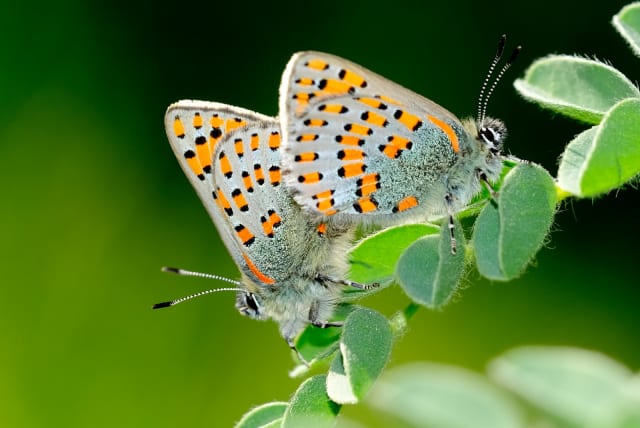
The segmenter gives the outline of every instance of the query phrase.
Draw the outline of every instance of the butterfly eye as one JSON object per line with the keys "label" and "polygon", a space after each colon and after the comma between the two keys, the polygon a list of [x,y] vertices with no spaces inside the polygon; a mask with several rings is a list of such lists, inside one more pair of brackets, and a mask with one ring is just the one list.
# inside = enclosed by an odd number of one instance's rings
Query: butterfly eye
{"label": "butterfly eye", "polygon": [[253,293],[247,292],[243,290],[237,294],[236,301],[236,307],[239,312],[243,315],[252,318],[261,318],[260,306],[256,297]]}
{"label": "butterfly eye", "polygon": [[259,306],[254,294],[252,293],[246,293],[244,298],[246,306],[251,309],[257,313],[259,313]]}
{"label": "butterfly eye", "polygon": [[500,141],[500,136],[496,133],[494,129],[486,127],[484,127],[479,131],[479,135],[488,145],[493,146],[498,142]]}
{"label": "butterfly eye", "polygon": [[506,128],[502,122],[496,119],[487,118],[484,124],[478,128],[478,140],[483,142],[486,144],[489,151],[494,154],[498,154],[501,150],[502,144],[506,137]]}

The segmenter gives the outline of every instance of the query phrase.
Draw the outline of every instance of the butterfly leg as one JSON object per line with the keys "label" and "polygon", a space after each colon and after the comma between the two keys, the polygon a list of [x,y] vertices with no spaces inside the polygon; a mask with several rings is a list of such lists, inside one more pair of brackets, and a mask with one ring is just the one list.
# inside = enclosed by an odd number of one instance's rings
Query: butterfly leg
{"label": "butterfly leg", "polygon": [[363,284],[356,282],[348,280],[340,279],[335,279],[321,274],[317,274],[315,279],[322,283],[329,282],[359,289],[364,290],[370,290],[379,287],[380,285],[379,283]]}
{"label": "butterfly leg", "polygon": [[311,320],[311,324],[315,327],[321,328],[338,327],[342,327],[344,323],[336,321],[336,322],[313,321],[312,322]]}
{"label": "butterfly leg", "polygon": [[457,251],[457,245],[455,235],[455,227],[454,218],[452,213],[453,209],[452,205],[453,203],[453,197],[451,193],[445,193],[445,200],[447,208],[448,216],[448,226],[450,234],[450,238],[451,254],[455,255]]}
{"label": "butterfly leg", "polygon": [[[309,310],[309,323],[315,327],[321,328],[338,327],[342,327],[344,323],[338,321],[334,322],[324,321],[318,320],[318,305],[313,303]],[[294,352],[301,363],[308,367],[310,366],[310,362],[305,359],[300,352],[296,346],[292,337],[284,337],[290,349]]]}
{"label": "butterfly leg", "polygon": [[496,201],[497,197],[497,193],[492,184],[490,183],[486,174],[484,171],[477,169],[476,173],[480,182],[484,185],[489,192],[493,201]]}
{"label": "butterfly leg", "polygon": [[[286,342],[289,347],[296,355],[299,361],[306,366],[310,367],[311,362],[306,360],[296,346],[292,338],[285,338]],[[310,318],[310,323],[312,325],[319,328],[342,327],[344,323],[336,321],[337,322],[328,322],[324,321],[314,320]],[[312,309],[310,312],[312,312],[314,310]],[[312,316],[310,313],[310,317]]]}
{"label": "butterfly leg", "polygon": [[301,363],[308,367],[310,367],[310,363],[304,358],[294,343],[292,338],[285,338],[286,341],[290,349],[294,352]]}
{"label": "butterfly leg", "polygon": [[338,327],[342,327],[343,322],[332,322],[321,320],[319,318],[319,302],[315,301],[309,309],[309,313],[308,317],[309,323],[315,327],[321,328]]}

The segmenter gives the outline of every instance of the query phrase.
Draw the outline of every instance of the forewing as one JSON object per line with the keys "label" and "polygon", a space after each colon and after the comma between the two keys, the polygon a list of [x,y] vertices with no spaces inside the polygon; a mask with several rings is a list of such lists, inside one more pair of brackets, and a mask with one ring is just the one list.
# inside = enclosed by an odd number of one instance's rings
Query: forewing
{"label": "forewing", "polygon": [[273,121],[273,118],[242,108],[219,103],[193,100],[183,100],[169,106],[165,115],[165,130],[171,146],[185,174],[198,194],[208,212],[220,230],[217,220],[218,212],[216,205],[211,203],[212,177],[212,156],[218,145],[229,133],[236,129],[252,124]]}
{"label": "forewing", "polygon": [[214,163],[213,155],[221,144],[235,131],[253,125],[268,123],[278,128],[273,118],[241,108],[218,103],[192,100],[183,100],[169,106],[165,115],[165,130],[171,146],[185,174],[193,186],[215,225],[228,250],[238,264],[244,263],[236,239],[236,235],[231,229],[224,210],[213,198],[215,168],[220,167],[220,163]]}
{"label": "forewing", "polygon": [[[411,208],[418,204],[411,186],[416,183],[407,183],[406,192],[399,192],[395,187],[385,189],[385,184],[392,181],[383,175],[403,167],[400,162],[429,162],[428,156],[445,156],[435,151],[428,151],[417,160],[411,152],[419,141],[446,142],[447,138],[457,139],[452,126],[461,123],[453,114],[435,103],[356,64],[336,56],[315,52],[302,52],[293,56],[286,68],[280,88],[280,110],[285,149],[283,156],[286,182],[297,202],[313,213],[325,216],[341,213],[385,215]],[[425,180],[433,180],[435,175]]]}
{"label": "forewing", "polygon": [[213,185],[212,196],[226,224],[226,230],[231,231],[230,250],[243,271],[255,281],[265,286],[275,286],[283,283],[292,276],[300,275],[308,263],[307,259],[312,248],[318,248],[318,242],[325,238],[320,238],[314,227],[295,202],[282,182],[280,163],[281,136],[278,121],[270,120],[248,125],[232,132],[218,146],[213,156]]}

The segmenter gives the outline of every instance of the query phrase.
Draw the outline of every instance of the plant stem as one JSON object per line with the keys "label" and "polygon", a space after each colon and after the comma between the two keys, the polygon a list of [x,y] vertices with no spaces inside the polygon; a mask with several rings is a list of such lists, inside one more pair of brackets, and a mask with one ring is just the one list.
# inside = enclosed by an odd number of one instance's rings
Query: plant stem
{"label": "plant stem", "polygon": [[413,302],[407,305],[404,310],[398,312],[391,317],[390,321],[393,334],[396,340],[403,336],[407,329],[409,320],[410,320],[420,307],[421,306]]}

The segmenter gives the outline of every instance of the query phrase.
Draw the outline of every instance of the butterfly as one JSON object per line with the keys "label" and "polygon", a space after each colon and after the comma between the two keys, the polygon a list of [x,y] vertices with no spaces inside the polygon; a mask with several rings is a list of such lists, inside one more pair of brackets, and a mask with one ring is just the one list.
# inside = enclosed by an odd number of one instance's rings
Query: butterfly
{"label": "butterfly", "polygon": [[515,59],[520,47],[516,49],[483,99],[491,75],[502,55],[506,39],[503,35],[478,101],[478,120],[461,120],[440,105],[348,60],[325,53],[309,51],[295,54],[287,65],[281,80],[279,105],[284,151],[282,158],[284,179],[294,199],[317,221],[388,224],[419,216],[427,217],[448,216],[452,253],[456,251],[453,216],[465,207],[480,190],[483,182],[492,191],[491,183],[497,179],[502,169],[501,147],[506,136],[506,128],[502,121],[485,116],[486,103],[498,80]]}
{"label": "butterfly", "polygon": [[166,270],[180,274],[206,277],[230,282],[237,287],[208,290],[175,300],[156,304],[154,308],[168,307],[211,292],[232,290],[237,292],[236,305],[241,314],[260,320],[273,319],[279,324],[280,333],[295,352],[294,338],[309,324],[320,327],[336,326],[340,324],[329,321],[345,285],[366,289],[370,286],[343,280],[347,269],[344,255],[352,237],[352,227],[342,225],[314,222],[293,199],[282,181],[281,163],[282,139],[278,120],[241,108],[213,102],[185,100],[169,106],[165,116],[165,127],[170,144],[181,166],[213,221],[222,240],[241,273],[240,281],[171,268]]}

